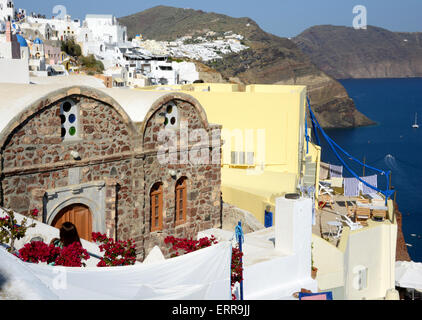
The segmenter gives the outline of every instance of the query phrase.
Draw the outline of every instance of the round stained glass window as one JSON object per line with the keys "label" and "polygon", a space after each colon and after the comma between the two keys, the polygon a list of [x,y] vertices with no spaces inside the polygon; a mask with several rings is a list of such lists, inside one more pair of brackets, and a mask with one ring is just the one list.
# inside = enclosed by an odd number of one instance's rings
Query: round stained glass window
{"label": "round stained glass window", "polygon": [[65,137],[66,133],[66,129],[62,127],[61,130],[61,137]]}
{"label": "round stained glass window", "polygon": [[164,125],[167,125],[168,123],[169,122],[167,117],[166,116],[164,123]]}
{"label": "round stained glass window", "polygon": [[63,125],[66,121],[66,117],[62,114],[63,115],[60,115],[61,122]]}
{"label": "round stained glass window", "polygon": [[70,123],[74,123],[76,119],[76,116],[74,114],[70,114],[69,117],[69,121]]}
{"label": "round stained glass window", "polygon": [[72,106],[70,102],[66,101],[63,105],[63,109],[65,112],[69,112]]}
{"label": "round stained glass window", "polygon": [[69,130],[69,134],[72,136],[74,136],[76,132],[76,128],[75,127],[71,127]]}
{"label": "round stained glass window", "polygon": [[173,126],[176,122],[176,121],[175,117],[172,117],[170,121],[170,122]]}
{"label": "round stained glass window", "polygon": [[168,105],[167,108],[167,113],[172,113],[173,109],[174,108],[170,105]]}

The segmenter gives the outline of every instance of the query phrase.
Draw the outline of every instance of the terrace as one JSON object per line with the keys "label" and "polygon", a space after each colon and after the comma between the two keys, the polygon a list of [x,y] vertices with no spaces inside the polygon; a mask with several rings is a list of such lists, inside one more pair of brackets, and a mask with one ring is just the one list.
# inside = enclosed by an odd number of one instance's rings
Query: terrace
{"label": "terrace", "polygon": [[378,196],[372,199],[368,196],[352,197],[345,196],[341,194],[334,193],[330,195],[320,195],[319,202],[319,206],[316,210],[316,222],[312,229],[313,233],[328,241],[335,246],[339,246],[343,231],[348,228],[352,231],[357,231],[378,226],[381,224],[389,224],[394,223],[394,212],[393,203],[390,199],[385,207],[385,200]]}

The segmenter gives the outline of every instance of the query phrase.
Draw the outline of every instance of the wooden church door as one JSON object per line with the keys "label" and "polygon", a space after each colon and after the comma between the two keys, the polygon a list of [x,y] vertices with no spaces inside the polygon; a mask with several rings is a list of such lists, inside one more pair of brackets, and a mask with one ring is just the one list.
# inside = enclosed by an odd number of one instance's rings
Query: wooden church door
{"label": "wooden church door", "polygon": [[69,222],[73,223],[76,227],[80,238],[90,241],[92,240],[92,215],[88,207],[84,205],[80,204],[75,204],[67,207],[61,210],[53,220],[52,226],[60,229],[64,222]]}

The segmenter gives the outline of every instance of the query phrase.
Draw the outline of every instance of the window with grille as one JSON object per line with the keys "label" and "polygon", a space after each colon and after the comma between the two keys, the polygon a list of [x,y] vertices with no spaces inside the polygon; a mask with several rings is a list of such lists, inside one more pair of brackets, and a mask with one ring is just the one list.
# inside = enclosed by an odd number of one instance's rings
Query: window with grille
{"label": "window with grille", "polygon": [[78,111],[79,113],[78,107],[73,100],[67,99],[60,105],[61,130],[61,137],[65,139],[74,139],[79,137],[78,126]]}
{"label": "window with grille", "polygon": [[163,224],[163,188],[161,183],[156,183],[151,190],[150,194],[151,204],[151,231],[158,231],[162,230]]}
{"label": "window with grille", "polygon": [[176,203],[175,208],[176,208],[175,217],[176,225],[178,225],[182,224],[186,222],[186,218],[187,198],[187,177],[186,179],[185,177],[178,180],[175,191],[176,193],[176,200],[175,198]]}
{"label": "window with grille", "polygon": [[165,111],[165,115],[164,124],[166,128],[175,129],[179,128],[179,112],[176,104],[172,101],[170,101],[169,103],[168,101]]}

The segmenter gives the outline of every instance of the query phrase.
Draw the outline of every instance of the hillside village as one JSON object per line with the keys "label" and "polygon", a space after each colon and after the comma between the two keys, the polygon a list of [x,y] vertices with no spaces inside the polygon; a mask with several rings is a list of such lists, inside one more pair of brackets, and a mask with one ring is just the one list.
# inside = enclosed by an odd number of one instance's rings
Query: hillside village
{"label": "hillside village", "polygon": [[[326,77],[322,72],[311,79],[311,86],[298,83],[245,83],[227,80],[206,82],[200,74],[210,61],[223,61],[228,56],[236,59],[251,52],[251,42],[234,30],[224,32],[209,30],[166,40],[145,38],[140,32],[129,38],[129,31],[114,15],[87,14],[83,21],[66,16],[49,18],[17,8],[12,0],[0,0],[0,144],[1,148],[0,205],[0,274],[6,281],[0,292],[0,299],[73,299],[259,300],[400,300],[397,267],[410,263],[401,238],[400,215],[393,200],[394,190],[381,188],[378,179],[389,179],[391,172],[380,170],[370,176],[346,177],[342,171],[349,168],[321,162],[322,148],[316,132],[325,137],[324,125],[312,111],[316,105],[307,98],[322,89],[316,82]],[[339,87],[329,79],[331,93],[337,93],[335,101],[345,109],[351,106]],[[66,291],[55,285],[56,267],[62,267],[70,284]],[[65,246],[63,234],[76,228],[78,239]],[[355,109],[345,111],[349,119],[354,116],[364,123],[369,120]],[[294,70],[317,70],[304,59]],[[323,106],[332,109],[334,100],[325,100]],[[106,272],[99,272],[97,267],[107,267]]]}
{"label": "hillside village", "polygon": [[[72,19],[70,15],[48,19],[34,13],[27,15],[26,11],[18,8],[19,18],[10,23],[9,30],[7,13],[2,13],[0,30],[13,34],[10,41],[19,43],[22,51],[20,57],[14,55],[13,59],[20,60],[21,68],[21,73],[16,76],[16,82],[29,83],[28,76],[39,77],[67,75],[71,73],[93,73],[104,81],[107,87],[140,87],[159,84],[165,85],[184,84],[192,83],[199,80],[199,73],[193,61],[205,62],[216,59],[221,59],[223,55],[238,52],[248,48],[240,43],[244,37],[231,32],[220,34],[210,31],[201,36],[187,36],[171,41],[156,41],[152,39],[145,40],[140,33],[129,41],[127,34],[127,27],[120,25],[115,16],[109,15],[92,14],[86,15],[85,20]],[[90,57],[100,68],[87,70],[77,58],[78,57]],[[63,50],[63,43],[66,43],[68,50]],[[28,66],[28,72],[24,71],[26,63]]]}

